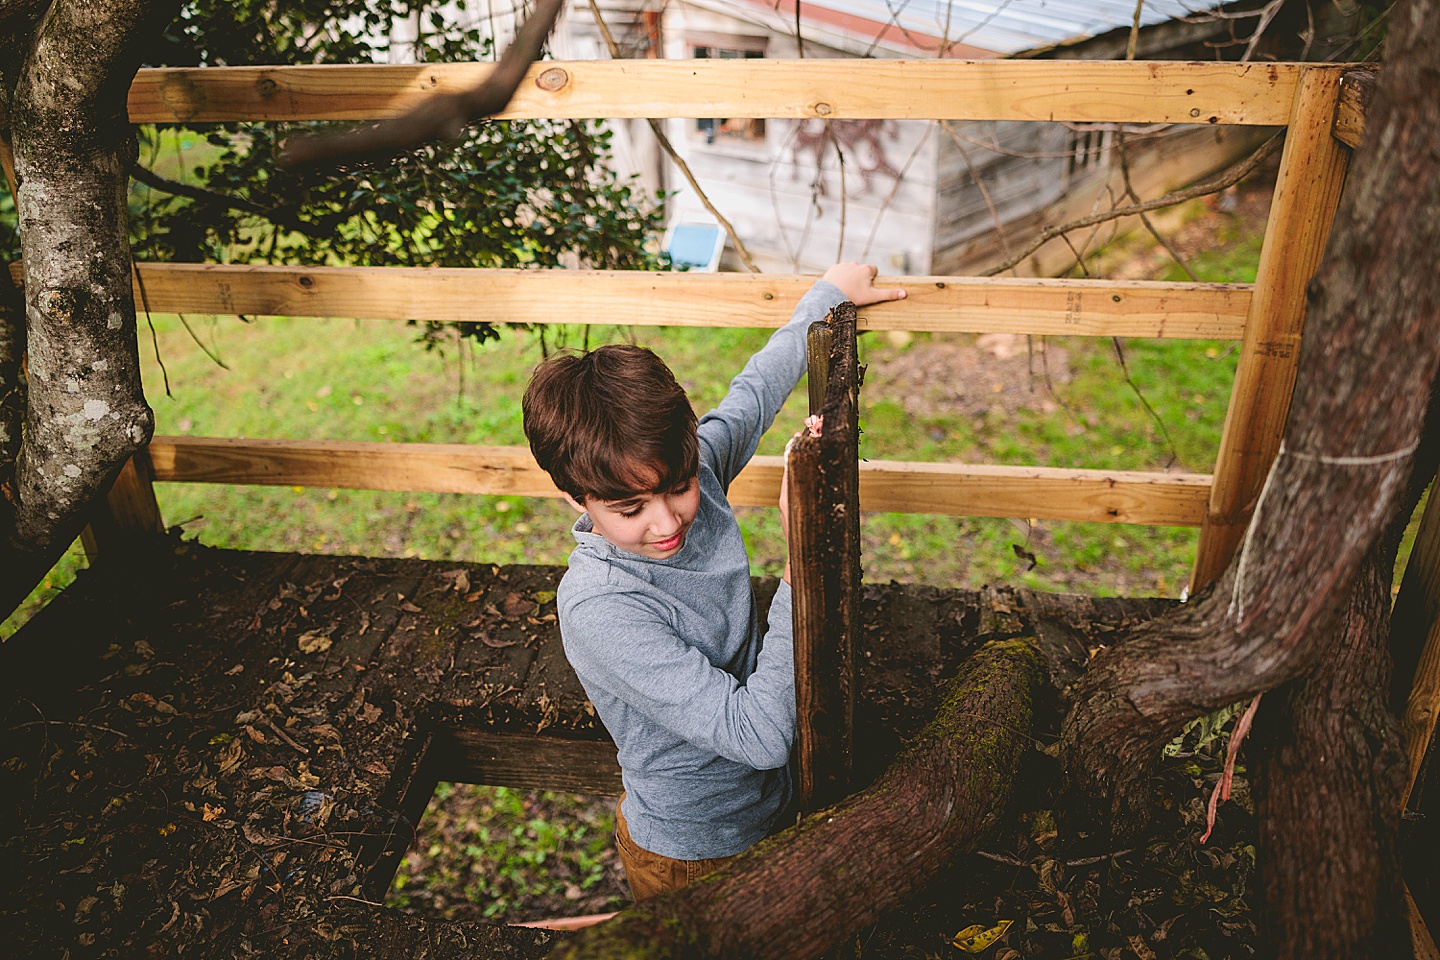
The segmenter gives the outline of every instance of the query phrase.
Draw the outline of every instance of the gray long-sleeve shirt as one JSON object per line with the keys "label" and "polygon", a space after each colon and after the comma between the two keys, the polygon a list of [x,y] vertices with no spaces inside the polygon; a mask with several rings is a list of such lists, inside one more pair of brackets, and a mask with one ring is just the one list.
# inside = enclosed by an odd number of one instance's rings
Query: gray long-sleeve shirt
{"label": "gray long-sleeve shirt", "polygon": [[671,858],[690,860],[727,856],[743,851],[765,836],[791,796],[787,762],[796,730],[790,587],[782,582],[770,607],[768,635],[760,638],[747,554],[726,493],[805,370],[807,328],[845,298],[838,288],[821,280],[800,302],[790,323],[778,330],[733,381],[722,403],[699,421],[699,509],[681,551],[660,561],[623,551],[593,532],[588,514],[574,524],[576,545],[558,591],[558,617],[566,654],[618,749],[626,795],[623,811],[633,839],[640,847]]}

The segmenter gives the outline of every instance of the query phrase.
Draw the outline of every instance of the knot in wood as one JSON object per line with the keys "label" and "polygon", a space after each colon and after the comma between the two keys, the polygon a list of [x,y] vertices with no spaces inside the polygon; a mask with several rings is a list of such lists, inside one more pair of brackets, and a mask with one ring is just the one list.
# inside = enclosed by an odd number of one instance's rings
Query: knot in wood
{"label": "knot in wood", "polygon": [[273,79],[269,77],[261,77],[256,84],[256,88],[258,95],[262,98],[268,98],[274,96],[279,88],[278,83]]}
{"label": "knot in wood", "polygon": [[566,86],[569,81],[568,72],[562,68],[552,67],[542,72],[536,80],[536,85],[543,90],[550,92],[555,92]]}
{"label": "knot in wood", "polygon": [[814,105],[814,111],[817,115],[822,117],[830,115],[832,111],[831,106],[827,103],[823,102],[819,102]]}

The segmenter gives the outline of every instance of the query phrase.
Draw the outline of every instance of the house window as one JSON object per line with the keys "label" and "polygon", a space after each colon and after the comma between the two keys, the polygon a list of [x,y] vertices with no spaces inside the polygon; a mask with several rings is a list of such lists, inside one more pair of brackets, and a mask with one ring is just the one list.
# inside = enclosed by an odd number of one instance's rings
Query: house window
{"label": "house window", "polygon": [[1078,129],[1073,132],[1071,146],[1067,159],[1066,170],[1067,180],[1089,169],[1103,165],[1111,143],[1111,133],[1105,129]]}
{"label": "house window", "polygon": [[[765,120],[756,118],[700,118],[694,121],[694,132],[705,139],[707,144],[718,142],[750,142],[763,143],[765,139]],[[753,49],[739,49],[707,45],[692,45],[693,58],[708,59],[763,59],[763,50]]]}

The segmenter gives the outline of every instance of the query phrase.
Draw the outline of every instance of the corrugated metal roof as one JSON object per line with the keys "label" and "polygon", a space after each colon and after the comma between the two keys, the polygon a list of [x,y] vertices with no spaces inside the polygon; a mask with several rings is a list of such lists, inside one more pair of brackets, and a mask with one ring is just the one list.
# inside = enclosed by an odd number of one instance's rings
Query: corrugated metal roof
{"label": "corrugated metal roof", "polygon": [[[902,30],[1003,54],[1008,54],[1092,36],[1132,24],[1136,0],[802,0],[801,13],[820,8],[880,25],[892,23]],[[1145,0],[1141,17],[1144,26],[1218,7],[1222,4],[1200,0]],[[793,0],[748,0],[748,4],[793,12]]]}

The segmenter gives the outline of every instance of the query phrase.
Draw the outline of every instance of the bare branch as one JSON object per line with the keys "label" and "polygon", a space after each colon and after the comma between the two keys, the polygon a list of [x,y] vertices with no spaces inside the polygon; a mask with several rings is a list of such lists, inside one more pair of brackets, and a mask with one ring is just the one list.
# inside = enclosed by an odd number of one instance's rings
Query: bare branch
{"label": "bare branch", "polygon": [[[1141,212],[1139,219],[1146,229],[1158,243],[1184,271],[1191,281],[1198,282],[1198,278],[1188,264],[1165,237],[1160,233],[1146,214]],[[1125,134],[1121,129],[1116,136],[1116,151],[1127,196],[1135,202],[1141,202],[1142,199],[1134,188],[1131,178]]]}
{"label": "bare branch", "polygon": [[992,276],[1013,268],[1045,244],[1071,231],[1154,210],[1218,192],[1242,180],[1256,169],[1281,146],[1283,134],[1277,133],[1244,161],[1231,168],[1217,178],[1146,201],[1082,217],[1058,226],[1047,227],[1018,254],[1004,262],[986,271],[983,275]]}
{"label": "bare branch", "polygon": [[938,125],[948,134],[966,166],[967,171],[980,193],[990,215],[1003,251],[1007,257],[1012,255],[1011,244],[1003,222],[987,188],[981,178],[980,172],[975,166],[959,135],[953,128],[950,121],[938,121]]}
{"label": "bare branch", "polygon": [[1257,46],[1265,31],[1278,13],[1285,0],[1270,0],[1260,12],[1260,19],[1255,28],[1240,59],[1244,61],[1250,60]]}
{"label": "bare branch", "polygon": [[539,56],[564,0],[539,0],[534,12],[524,23],[490,75],[483,83],[465,92],[433,94],[403,116],[342,132],[295,136],[282,145],[280,165],[291,168],[326,163],[353,162],[382,159],[427,142],[455,139],[471,122],[497,113],[509,102],[529,67]]}
{"label": "bare branch", "polygon": [[205,203],[217,205],[254,214],[263,217],[277,225],[312,238],[328,238],[331,234],[331,227],[301,220],[292,211],[276,208],[266,208],[248,199],[165,178],[135,162],[128,165],[128,172],[135,180],[157,190]]}
{"label": "bare branch", "polygon": [[1135,59],[1138,45],[1138,41],[1144,4],[1144,0],[1136,0],[1131,29],[1127,43],[1126,60],[1131,62]]}

